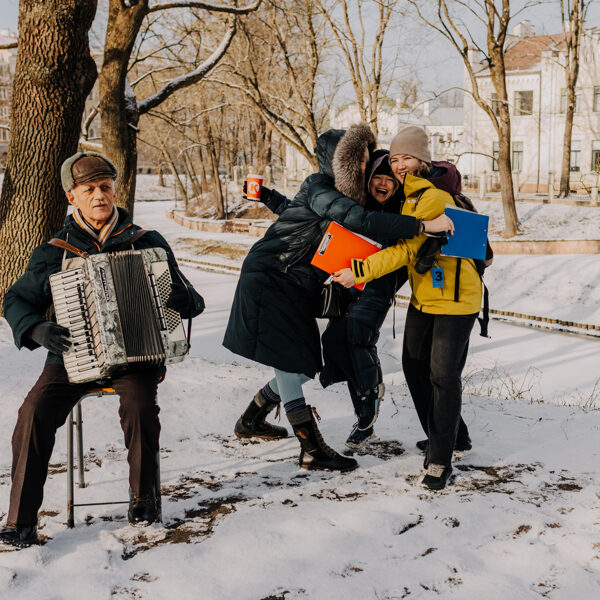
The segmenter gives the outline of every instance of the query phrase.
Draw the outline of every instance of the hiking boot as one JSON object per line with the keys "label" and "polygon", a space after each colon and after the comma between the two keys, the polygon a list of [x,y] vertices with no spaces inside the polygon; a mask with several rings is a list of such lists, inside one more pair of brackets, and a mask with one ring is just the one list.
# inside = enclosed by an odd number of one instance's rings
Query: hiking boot
{"label": "hiking boot", "polygon": [[375,437],[374,430],[373,426],[363,430],[359,429],[358,423],[359,422],[355,423],[351,432],[345,443],[347,447],[348,447],[354,450],[360,448],[366,444],[370,439]]}
{"label": "hiking boot", "polygon": [[155,490],[153,489],[146,494],[134,495],[130,490],[130,496],[129,507],[127,515],[128,521],[131,525],[138,526],[149,525],[155,522],[157,518],[157,504]]}
{"label": "hiking boot", "polygon": [[37,529],[36,525],[17,525],[7,524],[0,532],[0,542],[19,548],[26,548],[32,545],[39,545],[40,541],[37,535]]}
{"label": "hiking boot", "polygon": [[[454,451],[467,451],[472,449],[472,442],[470,437],[466,435],[466,438],[462,439],[457,439],[454,447]],[[416,443],[417,448],[422,451],[427,451],[429,441],[426,438],[425,440],[421,440]]]}
{"label": "hiking boot", "polygon": [[308,405],[304,408],[290,412],[287,416],[300,443],[301,449],[299,460],[299,466],[304,469],[311,470],[324,470],[349,471],[359,467],[355,459],[343,456],[338,453],[326,444],[319,430],[313,412],[313,408]]}
{"label": "hiking boot", "polygon": [[384,384],[382,383],[368,391],[365,395],[361,396],[359,401],[356,402],[355,409],[358,419],[358,425],[359,429],[364,430],[372,428],[378,417],[381,400],[383,399],[385,388]]}
{"label": "hiking boot", "polygon": [[452,467],[432,463],[428,465],[426,474],[421,483],[432,490],[439,490],[444,489],[447,483],[448,479],[452,472]]}
{"label": "hiking boot", "polygon": [[256,437],[267,440],[283,439],[288,437],[288,432],[286,428],[274,425],[265,421],[267,414],[277,407],[276,417],[279,417],[280,402],[275,402],[266,398],[263,394],[261,389],[259,390],[245,411],[238,420],[233,431],[238,438],[249,438]]}

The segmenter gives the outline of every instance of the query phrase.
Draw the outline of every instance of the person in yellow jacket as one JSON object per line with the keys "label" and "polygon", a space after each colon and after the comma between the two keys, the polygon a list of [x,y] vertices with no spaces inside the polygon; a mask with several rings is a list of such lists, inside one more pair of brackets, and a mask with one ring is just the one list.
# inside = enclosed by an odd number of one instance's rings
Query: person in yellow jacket
{"label": "person in yellow jacket", "polygon": [[[436,254],[432,268],[425,271],[417,266],[420,248],[428,238],[422,234],[412,240],[400,240],[396,245],[373,254],[364,260],[352,259],[350,268],[335,272],[334,279],[346,287],[371,281],[406,265],[408,270],[412,294],[406,319],[403,346],[403,371],[421,423],[428,437],[425,460],[426,474],[422,482],[431,489],[444,489],[452,470],[451,461],[459,433],[464,449],[470,448],[470,440],[460,416],[462,396],[461,374],[467,357],[470,334],[480,309],[482,296],[482,283],[473,261]],[[446,206],[455,206],[453,195],[460,192],[460,175],[453,165],[445,163],[432,168],[426,132],[420,127],[406,125],[393,140],[390,149],[390,161],[393,173],[403,186],[406,197],[401,213],[423,219],[431,219],[444,213]],[[459,423],[465,430],[459,432]]]}

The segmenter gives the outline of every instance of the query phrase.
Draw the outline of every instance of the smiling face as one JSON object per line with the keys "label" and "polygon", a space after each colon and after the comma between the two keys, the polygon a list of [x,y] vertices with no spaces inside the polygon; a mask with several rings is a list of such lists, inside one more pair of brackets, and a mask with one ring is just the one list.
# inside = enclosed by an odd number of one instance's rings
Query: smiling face
{"label": "smiling face", "polygon": [[385,203],[393,194],[396,189],[397,185],[396,181],[390,176],[383,174],[376,174],[371,179],[369,185],[369,191],[372,197],[380,204]]}
{"label": "smiling face", "polygon": [[85,220],[95,229],[100,229],[112,217],[115,197],[114,180],[109,177],[103,177],[84,183],[76,185],[71,191],[66,194],[69,201],[74,207],[78,209]]}
{"label": "smiling face", "polygon": [[390,158],[390,164],[395,177],[401,182],[403,183],[406,173],[415,174],[421,165],[421,161],[413,156],[402,154],[396,154]]}

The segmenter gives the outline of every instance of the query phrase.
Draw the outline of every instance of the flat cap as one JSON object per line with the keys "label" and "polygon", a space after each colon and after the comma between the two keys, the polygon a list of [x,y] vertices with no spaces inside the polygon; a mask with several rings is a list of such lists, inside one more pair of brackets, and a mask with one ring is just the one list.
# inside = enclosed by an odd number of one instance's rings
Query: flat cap
{"label": "flat cap", "polygon": [[64,161],[61,167],[61,180],[64,191],[69,193],[74,186],[99,178],[108,177],[113,179],[117,178],[118,173],[114,165],[105,157],[101,154],[94,152],[87,151],[76,153]]}

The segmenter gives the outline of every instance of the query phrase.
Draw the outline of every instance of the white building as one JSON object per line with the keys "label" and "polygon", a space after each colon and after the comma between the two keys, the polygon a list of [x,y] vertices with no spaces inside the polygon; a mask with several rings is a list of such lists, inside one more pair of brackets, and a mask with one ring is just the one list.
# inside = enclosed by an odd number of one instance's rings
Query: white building
{"label": "white building", "polygon": [[[563,40],[563,34],[537,36],[530,22],[521,22],[514,28],[505,57],[507,88],[511,121],[513,170],[519,173],[520,190],[524,192],[547,192],[550,178],[558,186],[560,180],[566,97]],[[600,164],[600,29],[589,29],[582,33],[581,60],[577,89],[577,103],[574,120],[570,161],[572,189],[590,186],[595,182]],[[497,156],[498,148],[497,135],[490,119],[466,93],[464,108],[464,153],[458,164],[461,172],[476,181],[485,170],[489,184],[498,184],[497,165],[491,156]],[[495,96],[488,70],[483,68],[476,76],[482,97],[493,103]],[[470,82],[465,68],[465,87],[470,90]],[[473,61],[478,59],[473,51]]]}

